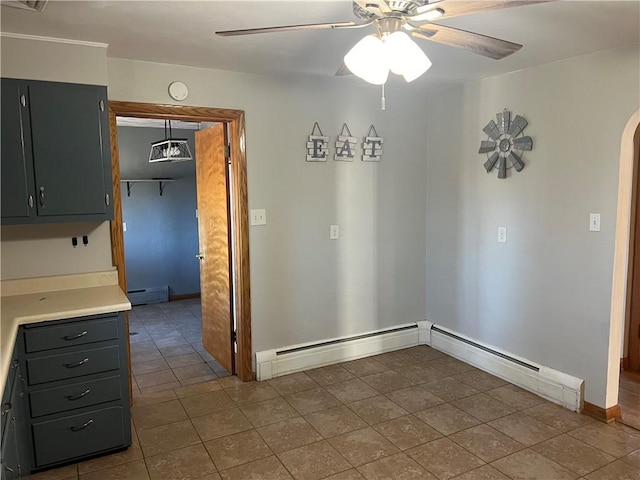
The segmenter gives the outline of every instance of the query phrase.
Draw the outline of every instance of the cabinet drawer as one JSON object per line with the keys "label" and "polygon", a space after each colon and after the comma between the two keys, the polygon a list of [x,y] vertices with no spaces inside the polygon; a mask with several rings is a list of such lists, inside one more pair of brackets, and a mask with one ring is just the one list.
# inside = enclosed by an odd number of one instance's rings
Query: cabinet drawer
{"label": "cabinet drawer", "polygon": [[25,348],[27,353],[96,342],[118,338],[118,330],[117,317],[78,321],[60,325],[44,326],[30,329],[30,328],[25,329]]}
{"label": "cabinet drawer", "polygon": [[69,353],[28,359],[26,363],[29,383],[32,385],[113,370],[120,369],[120,358],[119,345],[97,348]]}
{"label": "cabinet drawer", "polygon": [[123,418],[123,409],[120,405],[76,415],[70,416],[59,419],[32,424],[36,466],[40,467],[115,448],[125,445],[125,436]]}
{"label": "cabinet drawer", "polygon": [[120,376],[112,376],[103,379],[76,383],[59,387],[36,391],[29,394],[31,413],[32,418],[50,414],[122,399],[121,384]]}

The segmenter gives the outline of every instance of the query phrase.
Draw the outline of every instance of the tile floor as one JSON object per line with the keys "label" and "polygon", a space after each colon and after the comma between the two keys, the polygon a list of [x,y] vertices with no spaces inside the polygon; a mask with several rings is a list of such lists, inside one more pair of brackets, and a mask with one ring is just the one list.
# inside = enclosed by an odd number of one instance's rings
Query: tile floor
{"label": "tile floor", "polygon": [[207,480],[298,479],[368,480],[401,479],[439,480],[538,479],[640,480],[640,431],[621,425],[608,425],[562,408],[424,345],[386,354],[304,372],[263,382],[242,383],[232,376],[151,392],[142,387],[136,393],[133,409],[134,443],[129,450],[34,475],[34,480],[80,479],[85,480],[170,480],[193,479]]}
{"label": "tile floor", "polygon": [[211,355],[206,352],[202,344],[202,332],[200,302],[199,298],[179,301],[133,307],[129,315],[133,387],[134,395],[156,392],[211,380],[230,375]]}

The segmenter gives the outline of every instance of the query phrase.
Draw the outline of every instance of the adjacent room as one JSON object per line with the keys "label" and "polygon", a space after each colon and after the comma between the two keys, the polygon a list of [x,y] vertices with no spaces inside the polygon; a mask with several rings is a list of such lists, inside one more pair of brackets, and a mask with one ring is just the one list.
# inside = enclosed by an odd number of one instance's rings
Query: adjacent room
{"label": "adjacent room", "polygon": [[293,0],[289,1],[2,1],[0,23],[2,93],[0,364],[3,398],[1,462],[3,479],[299,479],[640,479],[640,269],[638,199],[640,152],[640,2],[632,1]]}

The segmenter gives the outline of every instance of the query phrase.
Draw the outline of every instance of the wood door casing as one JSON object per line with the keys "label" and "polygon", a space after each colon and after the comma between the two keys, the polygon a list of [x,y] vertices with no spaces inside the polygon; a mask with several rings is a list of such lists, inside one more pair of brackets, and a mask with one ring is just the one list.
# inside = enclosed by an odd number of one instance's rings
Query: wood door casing
{"label": "wood door casing", "polygon": [[633,239],[633,259],[631,265],[631,295],[629,319],[628,340],[628,369],[636,371],[640,371],[640,217],[640,126],[637,127],[634,137],[634,167],[635,176],[634,180],[635,216]]}
{"label": "wood door casing", "polygon": [[[244,111],[229,109],[192,106],[157,104],[121,101],[109,101],[109,108],[114,120],[111,124],[112,152],[116,151],[116,157],[111,157],[117,166],[117,142],[113,140],[116,136],[115,116],[178,120],[196,122],[223,122],[229,126],[230,134],[231,159],[233,175],[232,181],[234,192],[233,203],[234,229],[231,233],[233,240],[235,253],[232,259],[232,267],[235,273],[234,303],[236,308],[237,336],[236,376],[243,381],[253,381],[253,359],[251,335],[250,270],[249,257],[249,229],[248,214],[245,121]],[[124,235],[122,222],[115,219],[111,222],[111,229],[113,264],[118,267],[121,288],[126,292],[124,249],[122,248]],[[118,179],[114,175],[113,182],[118,185],[118,193],[114,188],[114,212],[121,208],[121,198]]]}
{"label": "wood door casing", "polygon": [[[124,239],[122,230],[123,228],[123,220],[121,198],[120,170],[119,165],[119,155],[117,139],[117,125],[116,116],[112,110],[109,110],[109,122],[112,180],[112,193],[114,202],[113,209],[113,221],[110,222],[110,233],[112,249],[112,264],[117,268],[118,274],[118,283],[123,292],[127,292],[125,264]],[[124,312],[125,316],[125,321],[127,342],[127,356],[129,367],[131,364],[131,347],[129,339],[129,312]],[[129,368],[129,399],[130,405],[133,405],[133,381],[131,368]]]}
{"label": "wood door casing", "polygon": [[233,317],[231,295],[230,245],[229,236],[230,229],[227,163],[225,156],[224,124],[220,124],[195,132],[195,155],[198,217],[198,231],[200,254],[200,272],[201,284],[207,287],[201,289],[202,326],[202,340],[205,348],[228,372],[234,372],[233,325]]}

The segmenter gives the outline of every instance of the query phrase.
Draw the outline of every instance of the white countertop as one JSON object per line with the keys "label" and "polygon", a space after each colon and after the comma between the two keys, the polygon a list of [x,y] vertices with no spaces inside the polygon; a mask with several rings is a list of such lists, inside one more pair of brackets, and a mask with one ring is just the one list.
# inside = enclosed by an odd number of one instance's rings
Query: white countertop
{"label": "white countertop", "polygon": [[42,277],[35,279],[10,280],[1,282],[2,294],[0,301],[0,393],[4,390],[19,325],[47,321],[128,310],[132,309],[131,304],[118,285],[117,272],[113,271],[51,277]]}

